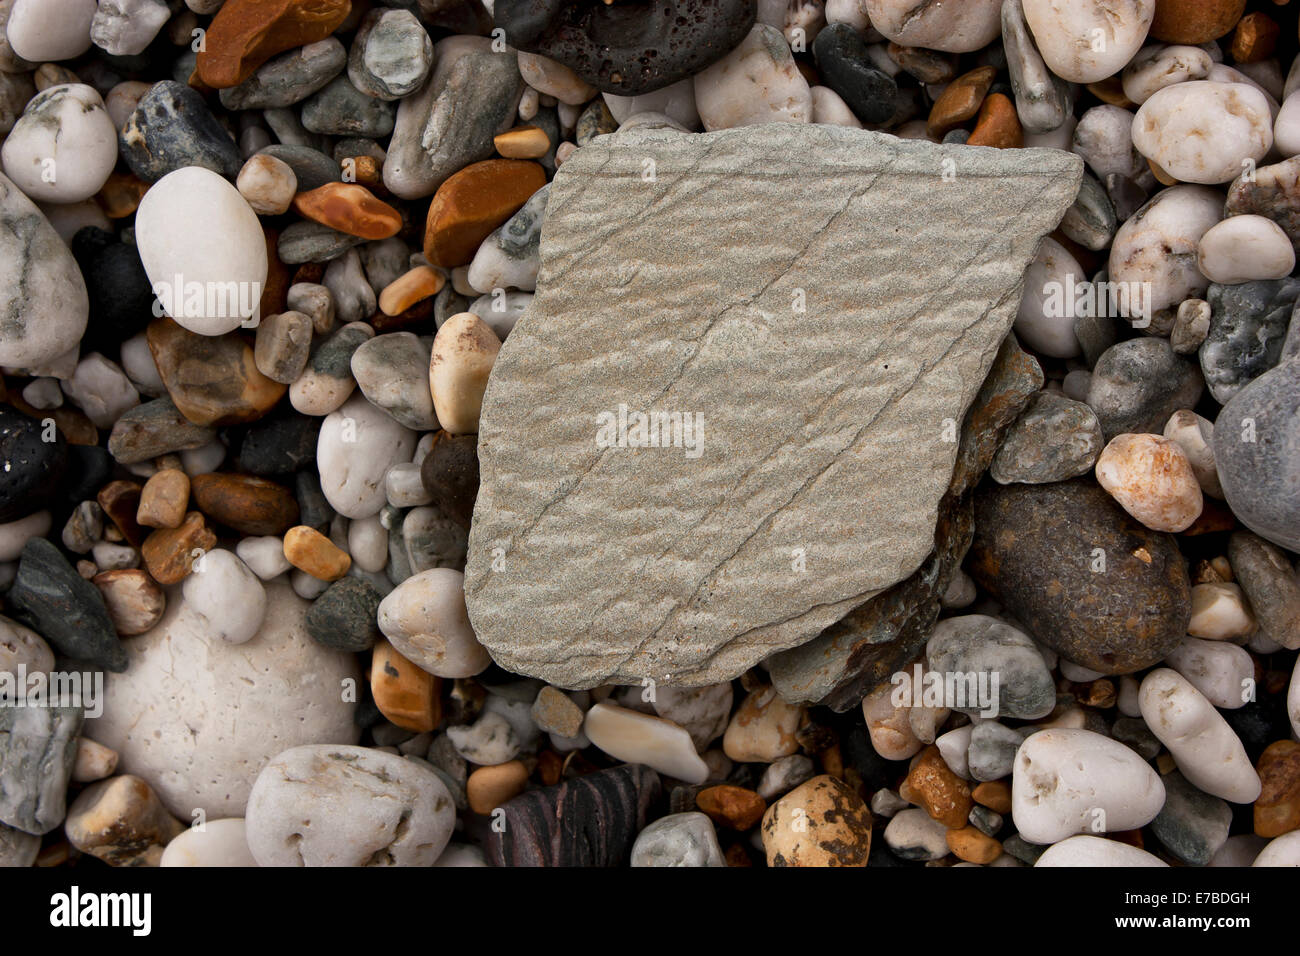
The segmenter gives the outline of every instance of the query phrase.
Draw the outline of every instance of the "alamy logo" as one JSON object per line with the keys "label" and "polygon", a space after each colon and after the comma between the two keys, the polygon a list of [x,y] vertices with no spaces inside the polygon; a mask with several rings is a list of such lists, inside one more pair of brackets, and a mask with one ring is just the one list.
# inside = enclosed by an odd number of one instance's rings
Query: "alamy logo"
{"label": "alamy logo", "polygon": [[702,453],[703,417],[701,413],[656,411],[645,412],[629,411],[627,404],[619,404],[617,411],[603,411],[596,416],[597,431],[596,444],[598,448],[682,448],[687,459],[698,459]]}
{"label": "alamy logo", "polygon": [[61,928],[96,927],[127,927],[132,929],[134,937],[148,936],[151,931],[151,893],[131,893],[83,892],[74,884],[68,893],[54,894],[51,898],[50,926]]}
{"label": "alamy logo", "polygon": [[12,671],[0,671],[0,708],[31,709],[79,706],[84,708],[87,718],[97,718],[102,715],[104,678],[101,671],[71,672],[34,670],[29,672],[25,663],[21,663]]}
{"label": "alamy logo", "polygon": [[1000,675],[997,671],[947,672],[925,669],[917,663],[910,671],[898,671],[891,677],[892,691],[890,701],[896,708],[909,707],[944,708],[968,712],[975,711],[983,718],[996,718],[999,712]]}
{"label": "alamy logo", "polygon": [[183,275],[178,273],[168,281],[153,282],[152,289],[155,299],[152,310],[156,318],[165,315],[175,318],[252,318],[258,309],[262,294],[262,285],[258,283],[227,281],[187,281]]}

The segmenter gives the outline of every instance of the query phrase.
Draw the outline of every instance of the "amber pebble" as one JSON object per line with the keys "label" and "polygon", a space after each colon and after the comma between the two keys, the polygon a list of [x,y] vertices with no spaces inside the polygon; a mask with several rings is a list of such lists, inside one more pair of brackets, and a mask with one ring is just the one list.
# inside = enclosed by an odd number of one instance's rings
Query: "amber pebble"
{"label": "amber pebble", "polygon": [[147,569],[152,577],[160,584],[167,585],[178,583],[191,573],[195,561],[217,545],[217,537],[205,524],[203,515],[198,512],[189,512],[180,527],[173,529],[157,529],[150,534],[141,547],[141,552]]}
{"label": "amber pebble", "polygon": [[724,784],[706,788],[696,795],[697,807],[717,823],[741,831],[748,830],[760,822],[766,810],[766,801],[754,791],[741,787]]}
{"label": "amber pebble", "polygon": [[370,240],[380,240],[393,237],[402,230],[402,217],[396,209],[375,197],[366,187],[355,183],[331,182],[309,191],[296,193],[292,201],[293,209],[306,218],[346,234]]}
{"label": "amber pebble", "polygon": [[440,679],[423,670],[402,655],[387,641],[380,639],[373,648],[370,675],[370,688],[375,705],[390,722],[400,727],[420,733],[429,732],[436,728],[440,720]]}
{"label": "amber pebble", "polygon": [[133,546],[139,546],[149,533],[138,523],[138,511],[142,493],[142,486],[135,481],[117,480],[106,485],[97,493],[97,501],[101,508],[121,533],[123,538]]}
{"label": "amber pebble", "polygon": [[312,528],[300,525],[289,529],[284,535],[283,546],[284,555],[291,565],[319,580],[334,581],[344,576],[350,568],[351,562],[350,556],[324,535]]}
{"label": "amber pebble", "polygon": [[196,506],[213,522],[229,527],[245,535],[281,535],[297,522],[299,514],[297,501],[290,490],[270,480],[249,475],[226,473],[209,473],[194,476],[191,480],[191,489]]}
{"label": "amber pebble", "polygon": [[522,207],[531,196],[546,183],[546,171],[537,163],[522,160],[500,159],[473,163],[447,179],[436,192],[428,210],[424,242],[425,258],[436,267],[451,268],[468,264],[484,239]]}
{"label": "amber pebble", "polygon": [[992,147],[1006,149],[1024,147],[1023,132],[1013,101],[1002,93],[994,93],[986,97],[981,109],[975,127],[967,141],[967,145]]}
{"label": "amber pebble", "polygon": [[959,77],[947,86],[932,107],[927,123],[927,130],[931,136],[937,139],[976,116],[996,76],[996,69],[991,66],[981,66]]}
{"label": "amber pebble", "polygon": [[1300,829],[1300,743],[1287,740],[1278,740],[1269,745],[1263,752],[1256,767],[1263,787],[1253,809],[1254,830],[1257,836],[1272,838]]}
{"label": "amber pebble", "polygon": [[196,71],[200,81],[215,90],[235,86],[249,78],[256,69],[276,54],[326,39],[342,24],[351,10],[351,0],[226,0],[207,27],[203,46],[196,57]]}
{"label": "amber pebble", "polygon": [[1156,0],[1153,20],[1149,32],[1150,38],[1168,43],[1197,45],[1217,39],[1227,34],[1241,18],[1246,5],[1246,0]]}
{"label": "amber pebble", "polygon": [[497,151],[501,156],[510,159],[536,159],[544,156],[549,152],[551,145],[547,132],[537,126],[530,125],[517,127],[494,137],[494,144]]}

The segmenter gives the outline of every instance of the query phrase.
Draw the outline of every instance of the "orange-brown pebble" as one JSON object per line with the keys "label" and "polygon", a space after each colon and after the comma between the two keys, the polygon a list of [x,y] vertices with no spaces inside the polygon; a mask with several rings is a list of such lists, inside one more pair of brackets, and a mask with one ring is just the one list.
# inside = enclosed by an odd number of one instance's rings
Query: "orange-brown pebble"
{"label": "orange-brown pebble", "polygon": [[725,784],[706,788],[696,795],[697,807],[717,823],[742,832],[760,823],[767,806],[763,798],[753,791],[745,788]]}
{"label": "orange-brown pebble", "polygon": [[413,268],[386,286],[381,293],[378,300],[379,309],[387,316],[398,316],[417,303],[438,294],[445,285],[445,278],[430,266],[420,265]]}
{"label": "orange-brown pebble", "polygon": [[951,829],[959,829],[965,826],[972,806],[971,792],[968,784],[949,769],[936,746],[930,745],[915,757],[905,782],[909,794],[905,798],[914,801],[932,817]]}
{"label": "orange-brown pebble", "polygon": [[150,185],[129,173],[113,172],[95,197],[100,208],[109,219],[122,219],[134,214]]}
{"label": "orange-brown pebble", "polygon": [[139,483],[127,480],[117,480],[106,485],[97,493],[97,502],[128,543],[138,547],[145,539],[148,533],[138,522],[138,511],[143,489]]}
{"label": "orange-brown pebble", "polygon": [[512,760],[503,764],[479,767],[470,774],[466,782],[466,797],[470,808],[475,814],[488,815],[495,809],[525,790],[529,774],[527,767],[520,760]]}
{"label": "orange-brown pebble", "polygon": [[1087,84],[1085,88],[1105,104],[1131,110],[1136,106],[1123,90],[1121,77],[1118,75]]}
{"label": "orange-brown pebble", "polygon": [[1300,829],[1300,743],[1287,740],[1280,740],[1270,744],[1263,752],[1256,767],[1263,787],[1253,809],[1254,829],[1257,836],[1272,838]]}
{"label": "orange-brown pebble", "polygon": [[996,75],[996,69],[991,66],[981,66],[955,79],[946,87],[932,108],[927,123],[927,132],[936,139],[941,139],[943,135],[968,121],[976,116]]}
{"label": "orange-brown pebble", "polygon": [[283,547],[284,555],[292,566],[320,580],[334,581],[344,576],[350,568],[351,562],[350,556],[322,534],[311,527],[300,525],[290,529],[284,534]]}
{"label": "orange-brown pebble", "polygon": [[136,518],[140,525],[152,528],[177,528],[184,519],[190,493],[190,479],[184,471],[169,468],[160,470],[148,479],[141,493]]}
{"label": "orange-brown pebble", "polygon": [[377,198],[364,186],[354,183],[331,182],[309,191],[296,194],[292,201],[292,208],[306,218],[346,234],[370,240],[382,240],[396,235],[402,228],[401,215],[395,208]]}
{"label": "orange-brown pebble", "polygon": [[538,754],[537,769],[538,778],[544,786],[553,786],[561,781],[564,765],[564,758],[554,751],[546,750]]}
{"label": "orange-brown pebble", "polygon": [[985,781],[976,785],[972,792],[972,797],[975,802],[990,809],[999,814],[1006,814],[1011,812],[1012,804],[1012,798],[1010,785],[1003,781]]}
{"label": "orange-brown pebble", "polygon": [[214,89],[230,88],[249,78],[258,67],[277,54],[326,39],[341,25],[351,11],[351,0],[226,0],[208,26],[196,59],[196,73],[201,82]]}
{"label": "orange-brown pebble", "polygon": [[424,243],[425,258],[432,264],[444,268],[452,268],[468,264],[484,239],[519,210],[532,195],[546,183],[546,172],[538,163],[522,160],[500,159],[473,163],[447,179],[436,192],[428,210]]}
{"label": "orange-brown pebble", "polygon": [[403,656],[386,640],[379,639],[373,649],[369,680],[372,696],[376,706],[388,721],[400,727],[420,733],[430,732],[439,724],[441,715],[440,700],[441,681]]}
{"label": "orange-brown pebble", "polygon": [[992,147],[1006,149],[1023,147],[1024,143],[1022,126],[1019,121],[1014,103],[1005,94],[994,93],[987,96],[980,110],[976,125],[967,141],[967,145]]}
{"label": "orange-brown pebble", "polygon": [[513,159],[535,159],[545,156],[550,149],[550,139],[544,130],[535,125],[519,126],[494,137],[495,148],[502,157]]}
{"label": "orange-brown pebble", "polygon": [[1227,34],[1241,18],[1246,5],[1246,0],[1156,0],[1154,16],[1149,32],[1151,38],[1169,43],[1197,45],[1217,39]]}
{"label": "orange-brown pebble", "polygon": [[1002,854],[1002,847],[999,842],[973,826],[968,825],[960,829],[949,829],[946,834],[947,845],[953,854],[963,861],[978,864],[990,864]]}
{"label": "orange-brown pebble", "polygon": [[1239,63],[1253,63],[1265,60],[1272,56],[1275,50],[1280,31],[1278,24],[1266,14],[1261,12],[1252,12],[1243,17],[1239,22],[1234,33],[1231,48],[1232,59]]}
{"label": "orange-brown pebble", "polygon": [[280,535],[293,526],[299,519],[299,507],[291,491],[278,483],[260,477],[235,473],[213,472],[194,476],[191,480],[191,489],[196,505],[209,519],[247,535]]}
{"label": "orange-brown pebble", "polygon": [[202,513],[195,511],[188,513],[180,526],[174,529],[155,529],[145,540],[141,549],[146,568],[157,582],[164,585],[177,584],[191,573],[194,564],[202,555],[216,546],[218,537],[206,526]]}

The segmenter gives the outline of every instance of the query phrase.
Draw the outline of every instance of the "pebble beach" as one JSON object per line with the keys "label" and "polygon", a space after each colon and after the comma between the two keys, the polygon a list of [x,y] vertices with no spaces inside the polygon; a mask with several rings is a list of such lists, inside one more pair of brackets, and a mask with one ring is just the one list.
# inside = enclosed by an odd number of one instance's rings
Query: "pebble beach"
{"label": "pebble beach", "polygon": [[107,873],[111,867],[556,867],[1223,868],[1300,866],[1300,43],[1300,2],[1252,0],[0,0],[0,866]]}

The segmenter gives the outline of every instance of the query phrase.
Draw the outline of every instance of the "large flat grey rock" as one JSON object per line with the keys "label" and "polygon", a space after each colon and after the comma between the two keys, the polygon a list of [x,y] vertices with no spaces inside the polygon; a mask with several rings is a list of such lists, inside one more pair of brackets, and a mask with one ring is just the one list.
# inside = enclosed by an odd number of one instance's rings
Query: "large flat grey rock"
{"label": "large flat grey rock", "polygon": [[[1073,155],[1051,150],[1004,151],[937,145],[837,127],[775,124],[698,135],[648,129],[596,139],[569,159],[556,176],[543,229],[538,294],[497,357],[485,397],[479,436],[480,484],[464,586],[470,618],[478,637],[502,666],[567,688],[643,680],[696,684],[730,679],[775,651],[799,645],[917,569],[933,548],[938,506],[952,476],[960,424],[1015,316],[1024,269],[1076,196],[1083,164]],[[690,413],[702,421],[697,456],[682,447],[600,447],[601,415],[618,416],[621,405],[631,412]]]}

